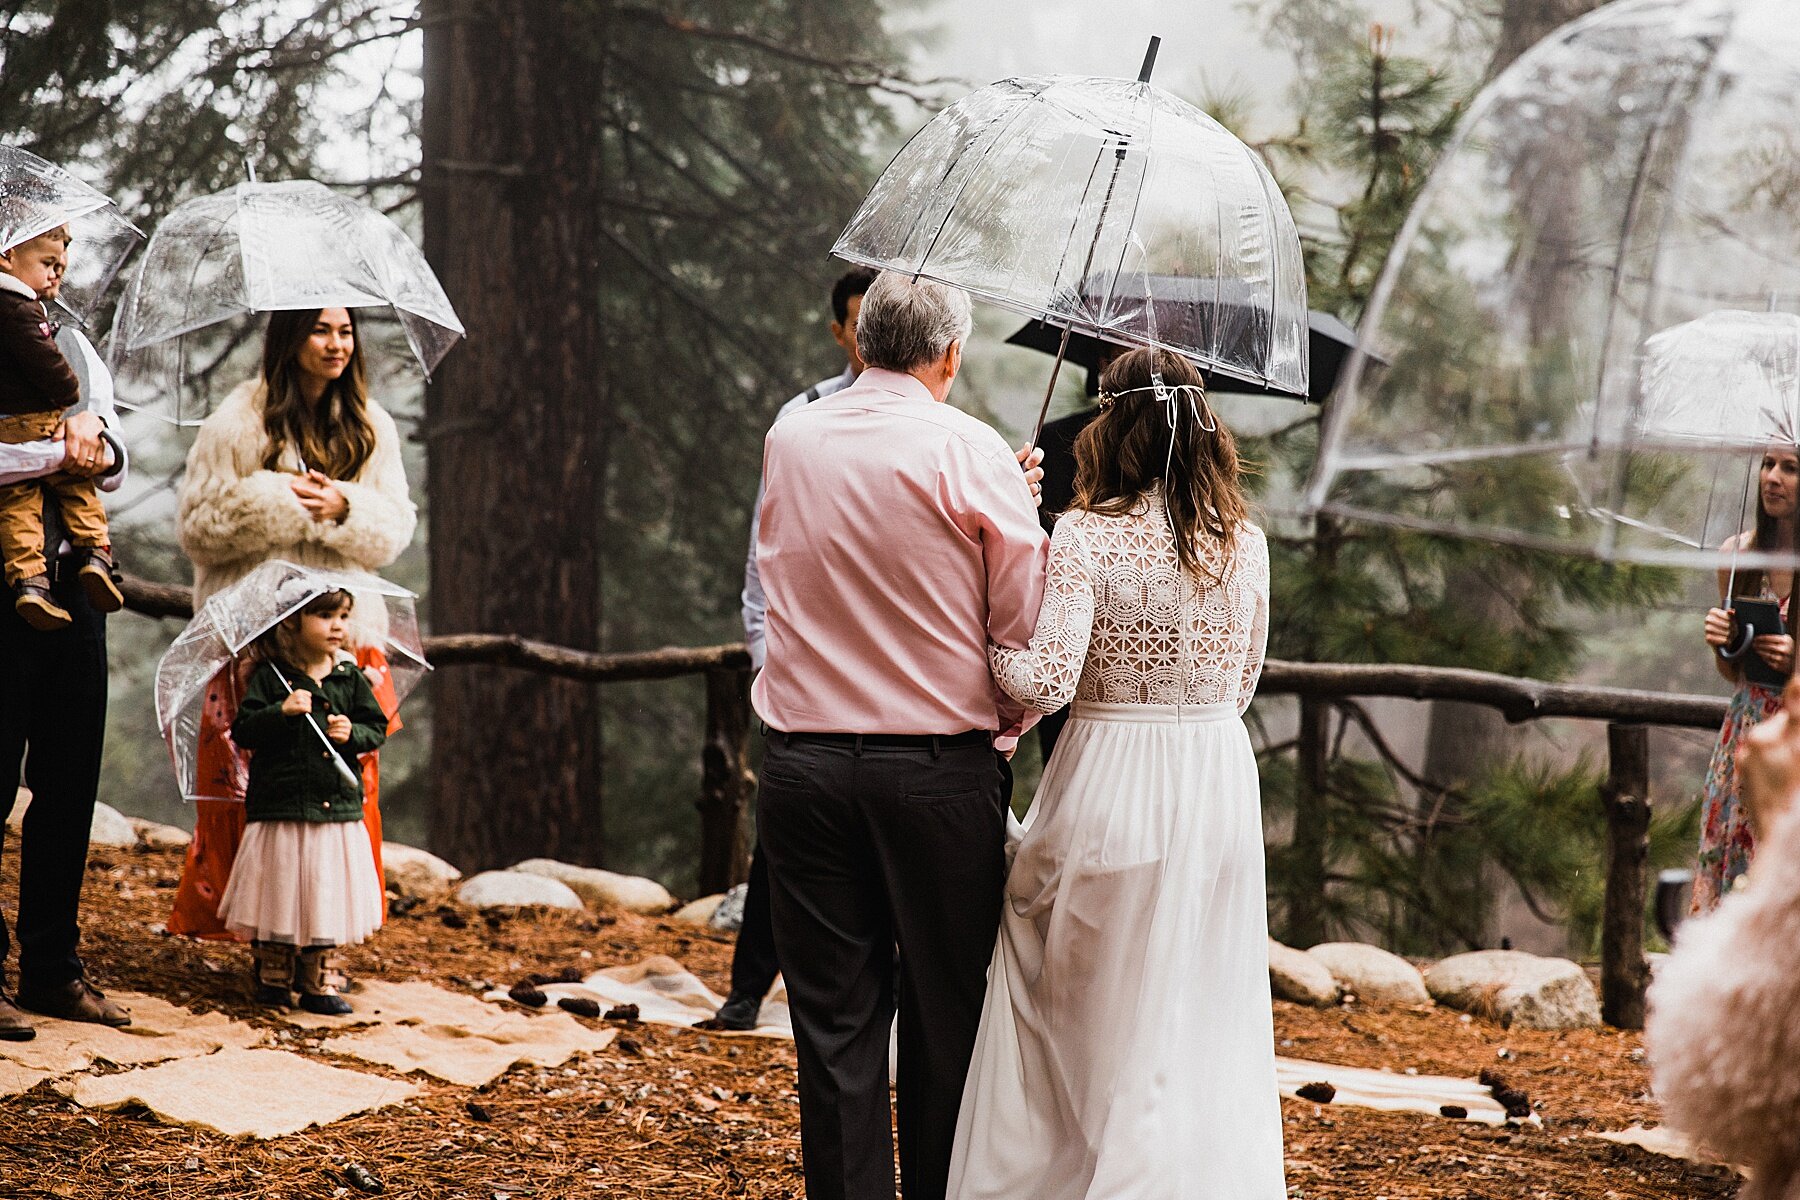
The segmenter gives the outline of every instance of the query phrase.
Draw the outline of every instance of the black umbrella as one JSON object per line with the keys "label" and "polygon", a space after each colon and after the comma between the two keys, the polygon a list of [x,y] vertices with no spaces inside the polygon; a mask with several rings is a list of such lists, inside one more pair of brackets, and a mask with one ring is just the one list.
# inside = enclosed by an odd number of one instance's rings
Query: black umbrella
{"label": "black umbrella", "polygon": [[[1308,313],[1308,352],[1310,363],[1308,393],[1303,398],[1270,386],[1238,380],[1219,374],[1210,381],[1220,393],[1285,396],[1317,403],[1329,395],[1356,342],[1355,331],[1333,315],[1311,309]],[[1151,279],[1152,300],[1159,326],[1166,320],[1172,326],[1183,327],[1210,319],[1208,311],[1198,300],[1203,288],[1210,298],[1214,281],[1158,276]],[[1096,391],[1101,349],[1108,339],[1078,330],[1070,335],[1065,360],[1089,369],[1089,394]],[[1053,355],[1057,353],[1065,330],[1037,319],[1025,324],[1007,339],[1008,344],[1019,345]],[[1131,348],[1119,342],[1120,349]]]}

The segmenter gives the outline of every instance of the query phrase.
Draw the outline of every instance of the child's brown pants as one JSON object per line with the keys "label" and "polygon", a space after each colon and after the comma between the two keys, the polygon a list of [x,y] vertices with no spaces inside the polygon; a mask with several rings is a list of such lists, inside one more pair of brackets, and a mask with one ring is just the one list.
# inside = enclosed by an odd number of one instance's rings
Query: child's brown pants
{"label": "child's brown pants", "polygon": [[[46,496],[55,504],[73,546],[99,549],[111,545],[107,519],[93,480],[58,471],[46,477],[0,486],[0,556],[4,561],[5,582],[15,587],[21,580],[48,572],[42,506]],[[0,416],[0,444],[19,444],[48,438],[63,419],[59,411]]]}

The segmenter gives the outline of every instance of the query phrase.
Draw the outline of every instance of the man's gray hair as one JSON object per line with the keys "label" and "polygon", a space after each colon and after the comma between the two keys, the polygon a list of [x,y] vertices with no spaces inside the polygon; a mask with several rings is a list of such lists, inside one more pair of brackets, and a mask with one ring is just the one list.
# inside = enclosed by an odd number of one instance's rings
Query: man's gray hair
{"label": "man's gray hair", "polygon": [[866,366],[907,373],[940,360],[953,343],[966,341],[972,329],[971,303],[967,292],[949,285],[895,271],[881,271],[864,295],[857,323],[857,347]]}

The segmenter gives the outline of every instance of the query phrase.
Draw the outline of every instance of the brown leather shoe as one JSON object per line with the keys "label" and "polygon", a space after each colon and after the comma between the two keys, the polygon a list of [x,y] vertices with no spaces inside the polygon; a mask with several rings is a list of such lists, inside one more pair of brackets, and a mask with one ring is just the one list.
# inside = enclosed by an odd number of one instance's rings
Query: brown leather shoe
{"label": "brown leather shoe", "polygon": [[21,986],[17,999],[18,1007],[55,1019],[120,1027],[129,1025],[132,1019],[125,1009],[113,1002],[84,978],[78,977],[65,983],[45,988]]}
{"label": "brown leather shoe", "polygon": [[52,632],[69,626],[72,621],[71,615],[52,598],[47,575],[41,574],[20,581],[17,586],[14,608],[33,629],[43,632]]}
{"label": "brown leather shoe", "polygon": [[119,576],[109,548],[88,548],[85,553],[85,559],[78,572],[77,578],[92,607],[98,612],[110,614],[121,610],[125,599],[117,584]]}
{"label": "brown leather shoe", "polygon": [[27,1041],[36,1037],[36,1031],[25,1015],[4,992],[0,992],[0,1040],[9,1041]]}

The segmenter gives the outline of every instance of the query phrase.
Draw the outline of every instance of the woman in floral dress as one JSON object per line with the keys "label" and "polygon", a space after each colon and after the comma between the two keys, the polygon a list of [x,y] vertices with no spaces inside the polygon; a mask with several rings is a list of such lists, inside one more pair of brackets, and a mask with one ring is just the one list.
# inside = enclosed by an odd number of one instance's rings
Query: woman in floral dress
{"label": "woman in floral dress", "polygon": [[[1746,680],[1742,661],[1729,661],[1715,654],[1715,666],[1736,688],[1709,767],[1703,798],[1703,823],[1693,897],[1693,912],[1710,911],[1749,866],[1754,847],[1750,827],[1740,804],[1736,774],[1736,757],[1741,736],[1781,708],[1781,687]],[[1760,472],[1756,528],[1728,539],[1725,550],[1800,546],[1795,515],[1800,496],[1800,455],[1792,448],[1770,448],[1763,456]],[[1778,600],[1784,623],[1788,623],[1794,571],[1741,570],[1736,573],[1734,595]],[[1787,635],[1767,635],[1756,638],[1751,651],[1784,677],[1794,671],[1795,638]],[[1709,610],[1705,622],[1705,640],[1715,651],[1727,645],[1733,633],[1731,613],[1721,607]],[[1719,581],[1721,603],[1725,602],[1731,576],[1721,571]]]}

